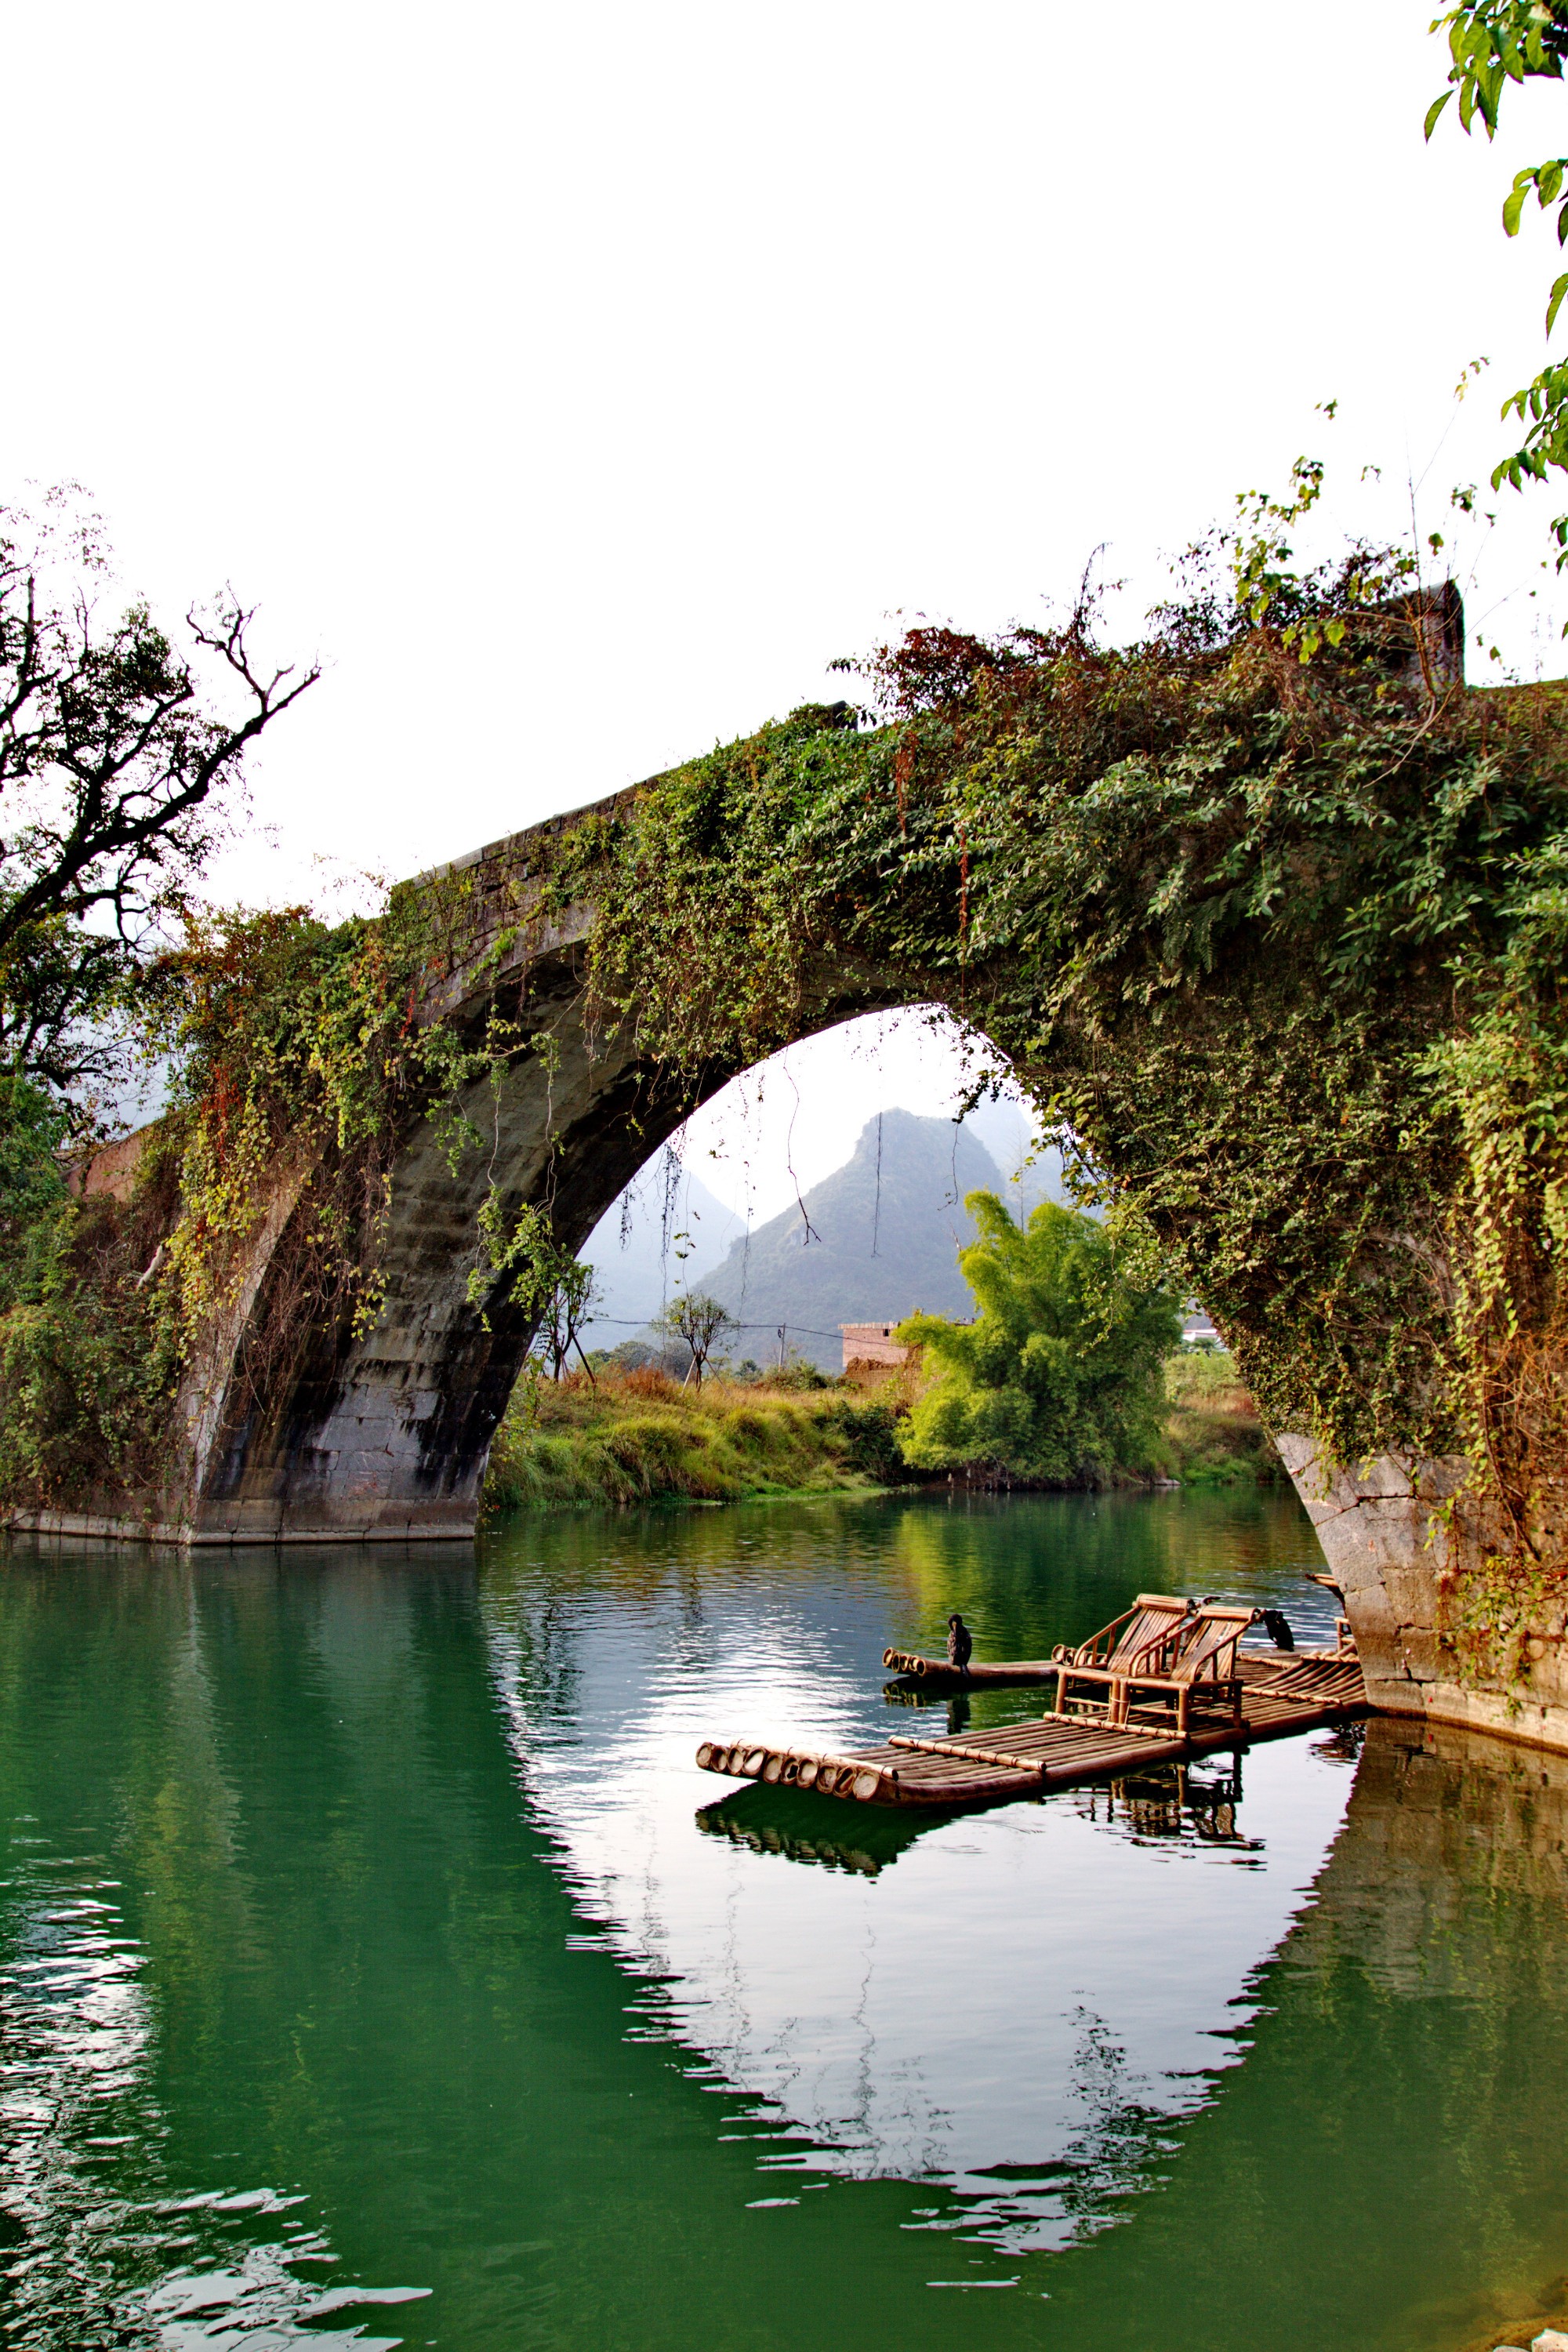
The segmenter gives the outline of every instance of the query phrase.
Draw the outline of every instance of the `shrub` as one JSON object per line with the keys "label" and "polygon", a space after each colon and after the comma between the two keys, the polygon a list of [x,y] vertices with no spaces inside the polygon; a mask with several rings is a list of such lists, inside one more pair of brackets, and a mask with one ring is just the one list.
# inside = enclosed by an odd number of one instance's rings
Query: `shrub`
{"label": "shrub", "polygon": [[981,1236],[959,1258],[981,1311],[972,1325],[918,1315],[899,1327],[900,1342],[921,1345],[942,1370],[935,1385],[910,1412],[900,1443],[905,1461],[927,1470],[989,1464],[1011,1475],[1057,1484],[1097,1483],[1120,1471],[1143,1471],[1163,1464],[1160,1422],[1162,1365],[1180,1329],[1175,1303],[1163,1290],[1135,1278],[1102,1224],[1052,1202],[1042,1203],[1021,1228],[996,1195],[978,1191],[966,1199]]}

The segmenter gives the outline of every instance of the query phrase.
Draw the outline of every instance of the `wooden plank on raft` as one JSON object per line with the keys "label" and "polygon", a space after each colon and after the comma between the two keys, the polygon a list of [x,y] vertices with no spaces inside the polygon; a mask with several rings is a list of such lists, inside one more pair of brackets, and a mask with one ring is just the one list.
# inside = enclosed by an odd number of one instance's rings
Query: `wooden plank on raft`
{"label": "wooden plank on raft", "polygon": [[696,1751],[699,1767],[732,1778],[754,1780],[864,1802],[963,1805],[989,1802],[1227,1749],[1239,1750],[1258,1740],[1290,1736],[1368,1711],[1363,1683],[1356,1662],[1330,1654],[1245,1658],[1242,1723],[1191,1726],[1184,1740],[1173,1726],[1110,1726],[1096,1717],[1047,1715],[999,1729],[969,1731],[937,1739],[896,1734],[877,1748],[847,1754],[758,1740],[704,1740]]}
{"label": "wooden plank on raft", "polygon": [[1037,1773],[1044,1771],[1047,1766],[1044,1759],[1028,1759],[988,1748],[983,1750],[965,1748],[952,1741],[931,1741],[892,1734],[889,1744],[900,1748],[938,1756],[958,1758],[966,1761],[973,1760],[1012,1770]]}

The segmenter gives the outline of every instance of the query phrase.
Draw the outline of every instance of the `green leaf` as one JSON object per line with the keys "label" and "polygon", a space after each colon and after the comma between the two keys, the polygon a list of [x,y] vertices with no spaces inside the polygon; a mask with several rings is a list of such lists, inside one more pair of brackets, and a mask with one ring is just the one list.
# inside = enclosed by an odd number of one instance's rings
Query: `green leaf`
{"label": "green leaf", "polygon": [[1437,121],[1453,95],[1451,89],[1441,93],[1427,110],[1425,121],[1424,137],[1429,141]]}
{"label": "green leaf", "polygon": [[1568,272],[1557,277],[1552,286],[1546,314],[1545,331],[1549,337],[1552,332],[1559,309],[1568,290]]}
{"label": "green leaf", "polygon": [[1521,174],[1521,184],[1518,181],[1505,202],[1502,210],[1502,223],[1506,235],[1513,237],[1519,231],[1522,206],[1528,193],[1530,174]]}

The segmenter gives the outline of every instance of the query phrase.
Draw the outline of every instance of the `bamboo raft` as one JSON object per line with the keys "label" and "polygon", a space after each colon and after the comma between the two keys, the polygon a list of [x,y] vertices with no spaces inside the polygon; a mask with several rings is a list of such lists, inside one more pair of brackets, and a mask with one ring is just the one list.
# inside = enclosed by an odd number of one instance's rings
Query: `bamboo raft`
{"label": "bamboo raft", "polygon": [[696,1750],[698,1767],[721,1775],[884,1805],[958,1806],[986,1804],[1257,1743],[1350,1720],[1369,1711],[1360,1664],[1334,1652],[1241,1654],[1237,1665],[1242,1690],[1242,1721],[1211,1725],[1196,1719],[1184,1738],[1159,1727],[1127,1725],[1113,1727],[1088,1716],[1056,1715],[936,1739],[893,1734],[881,1747],[849,1753],[746,1740],[703,1740]]}
{"label": "bamboo raft", "polygon": [[902,1679],[955,1687],[1029,1686],[1054,1679],[1058,1670],[1053,1661],[1012,1661],[989,1664],[973,1661],[964,1671],[951,1664],[945,1658],[932,1658],[891,1648],[883,1653],[883,1666]]}

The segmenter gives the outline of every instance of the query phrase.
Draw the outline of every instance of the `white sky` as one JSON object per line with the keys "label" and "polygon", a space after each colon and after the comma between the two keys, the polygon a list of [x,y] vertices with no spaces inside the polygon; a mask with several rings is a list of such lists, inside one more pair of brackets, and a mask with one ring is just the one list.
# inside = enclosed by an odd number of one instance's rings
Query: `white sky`
{"label": "white sky", "polygon": [[[756,1225],[787,1207],[849,1158],[865,1127],[881,1110],[903,1105],[931,1116],[956,1117],[987,1056],[967,1057],[955,1031],[927,1007],[864,1017],[791,1047],[730,1084],[689,1120],[677,1145],[683,1161],[718,1198]],[[975,1133],[1005,1178],[1014,1175],[1037,1139],[1020,1097],[1011,1088],[998,1099],[988,1097],[973,1112]]]}
{"label": "white sky", "polygon": [[[101,505],[132,585],[171,612],[226,579],[259,604],[268,648],[327,660],[328,677],[267,744],[257,772],[257,836],[226,863],[223,891],[258,900],[316,894],[330,867],[405,874],[638,777],[841,685],[826,663],[873,645],[897,610],[992,625],[1067,596],[1100,541],[1127,628],[1160,588],[1159,562],[1307,448],[1327,457],[1342,523],[1397,530],[1418,477],[1421,529],[1446,527],[1449,483],[1480,479],[1506,443],[1497,403],[1542,362],[1541,314],[1556,250],[1539,217],[1510,245],[1497,213],[1517,165],[1562,147],[1568,96],[1550,84],[1517,94],[1498,147],[1420,127],[1444,68],[1426,0],[1068,8],[1061,0],[795,0],[795,5],[290,5],[58,4],[7,13],[10,350],[0,382],[0,496],[70,475]],[[1562,667],[1556,621],[1533,602],[1552,498],[1501,496],[1470,612],[1525,675]],[[1457,415],[1451,387],[1477,353],[1494,364]]]}

